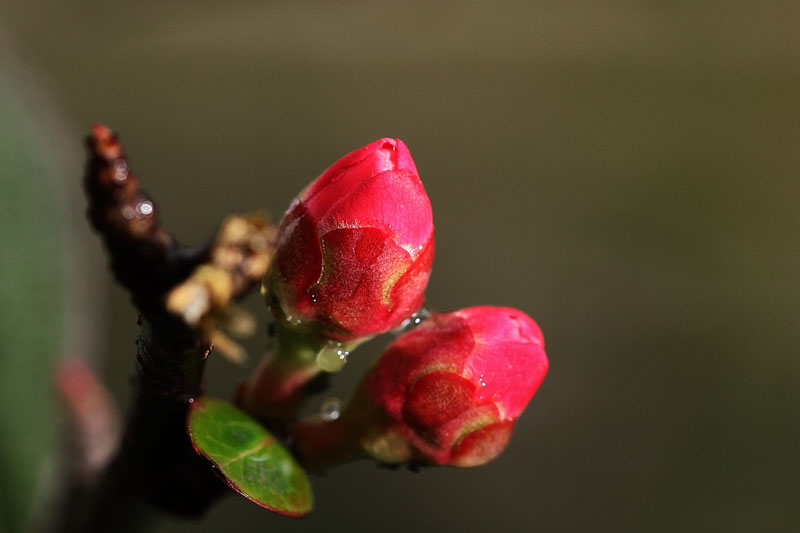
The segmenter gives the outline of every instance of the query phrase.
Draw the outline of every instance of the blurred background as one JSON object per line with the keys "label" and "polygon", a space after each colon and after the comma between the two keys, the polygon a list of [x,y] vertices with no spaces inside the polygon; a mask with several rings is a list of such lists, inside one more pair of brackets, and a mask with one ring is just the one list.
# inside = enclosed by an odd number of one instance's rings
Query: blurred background
{"label": "blurred background", "polygon": [[[129,2],[6,0],[0,4],[0,279],[0,530],[13,531],[29,517],[52,512],[40,495],[58,474],[51,452],[61,446],[57,413],[49,392],[52,361],[66,352],[93,358],[123,409],[128,401],[137,326],[127,295],[113,284],[98,240],[85,221],[81,186],[83,139],[95,119],[119,131],[135,172],[159,204],[167,228],[185,242],[200,243],[228,213],[264,208],[277,220],[295,194],[338,157],[382,136],[400,137],[408,143],[434,207],[438,254],[428,294],[430,307],[443,310],[484,303],[519,307],[538,320],[545,334],[552,369],[500,459],[474,470],[434,469],[421,474],[382,470],[367,462],[341,467],[313,480],[318,504],[312,516],[299,521],[277,516],[233,495],[212,509],[203,523],[164,520],[152,529],[157,533],[237,531],[333,532],[640,531],[797,531],[800,526],[800,412],[798,340],[800,249],[800,149],[800,2],[627,1],[391,2]],[[209,391],[225,398],[259,358],[265,338],[262,332],[247,343],[252,359],[245,369],[213,356],[207,377]],[[386,339],[381,337],[358,351],[328,394],[345,398]],[[246,304],[263,321],[267,316],[256,296]]]}

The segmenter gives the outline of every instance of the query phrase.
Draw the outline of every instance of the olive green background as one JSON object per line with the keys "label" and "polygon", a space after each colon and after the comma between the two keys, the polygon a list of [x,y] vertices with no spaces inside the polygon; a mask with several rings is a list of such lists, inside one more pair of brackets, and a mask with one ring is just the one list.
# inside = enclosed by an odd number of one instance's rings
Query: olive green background
{"label": "olive green background", "polygon": [[[159,203],[166,226],[186,242],[201,242],[227,213],[264,208],[278,218],[295,193],[341,155],[385,135],[402,138],[409,145],[434,208],[438,252],[428,293],[430,306],[443,310],[478,304],[515,305],[537,319],[545,334],[551,369],[505,454],[488,466],[472,470],[438,469],[419,475],[378,469],[367,462],[343,467],[313,480],[318,509],[302,521],[279,517],[234,496],[212,509],[204,523],[166,522],[152,528],[157,533],[215,531],[404,531],[796,531],[800,525],[799,338],[800,196],[800,2],[629,1],[465,2],[65,2],[30,0],[0,3],[0,24],[29,68],[33,69],[70,130],[53,149],[82,154],[81,138],[96,119],[120,131],[135,171]],[[108,359],[106,375],[121,405],[127,401],[127,377],[132,369],[135,316],[125,296],[102,270],[96,275],[108,312],[97,336]],[[208,373],[209,389],[224,397],[247,372],[215,356]],[[344,398],[385,338],[356,353],[331,392]],[[97,238],[79,224],[73,238],[102,262]],[[62,168],[63,189],[81,186],[78,159]],[[264,335],[247,344],[256,361]],[[266,317],[255,297],[248,307]]]}

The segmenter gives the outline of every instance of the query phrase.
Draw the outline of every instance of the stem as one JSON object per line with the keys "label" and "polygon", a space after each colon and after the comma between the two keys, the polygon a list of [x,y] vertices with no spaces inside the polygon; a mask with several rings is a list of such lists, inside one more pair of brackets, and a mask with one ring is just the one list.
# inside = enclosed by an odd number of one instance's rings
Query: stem
{"label": "stem", "polygon": [[139,531],[145,522],[147,504],[180,516],[200,516],[223,492],[224,486],[192,448],[185,434],[184,425],[190,399],[202,394],[202,374],[211,346],[189,335],[168,332],[142,321],[142,331],[137,343],[137,370],[134,386],[133,407],[128,417],[121,446],[92,493],[84,514],[65,523],[62,532],[87,533],[114,531]]}
{"label": "stem", "polygon": [[314,472],[322,472],[333,466],[366,457],[360,445],[359,438],[359,432],[354,430],[349,420],[341,418],[336,420],[329,421],[317,419],[303,421],[293,426],[291,434],[293,443],[293,450],[301,463],[307,470]]}
{"label": "stem", "polygon": [[64,496],[73,504],[64,514],[56,530],[65,533],[133,532],[142,529],[148,505],[178,516],[199,517],[228,489],[215,476],[208,462],[194,452],[184,427],[190,401],[202,394],[204,365],[212,347],[209,339],[215,335],[214,316],[225,313],[228,305],[253,289],[265,274],[271,259],[274,229],[261,215],[235,216],[226,220],[215,239],[199,250],[182,247],[160,225],[156,206],[138,185],[115,134],[103,125],[95,125],[88,141],[89,155],[85,183],[89,204],[88,215],[93,226],[103,238],[116,279],[131,293],[132,301],[140,312],[141,333],[137,341],[137,361],[132,404],[118,451],[100,476],[101,480],[78,495]]}
{"label": "stem", "polygon": [[305,398],[307,385],[322,372],[316,361],[317,355],[325,344],[313,336],[298,333],[280,324],[276,325],[273,353],[263,359],[250,381],[239,396],[239,402],[246,411],[263,421],[270,421],[284,423],[292,419]]}
{"label": "stem", "polygon": [[327,420],[319,416],[300,421],[291,427],[290,436],[294,452],[302,465],[310,471],[321,472],[333,466],[369,457],[364,446],[365,439],[379,427],[382,419],[379,410],[370,399],[363,381],[338,418],[334,420]]}

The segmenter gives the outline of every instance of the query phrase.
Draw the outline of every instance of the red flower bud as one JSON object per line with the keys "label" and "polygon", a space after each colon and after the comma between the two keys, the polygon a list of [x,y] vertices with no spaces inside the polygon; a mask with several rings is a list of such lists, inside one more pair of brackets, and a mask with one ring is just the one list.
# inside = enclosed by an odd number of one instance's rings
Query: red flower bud
{"label": "red flower bud", "polygon": [[277,249],[272,272],[267,281],[268,289],[276,298],[275,313],[299,329],[310,328],[329,339],[347,341],[381,333],[398,325],[421,306],[432,263],[434,244],[431,206],[405,143],[397,139],[384,138],[374,142],[342,158],[321,175],[292,204],[280,223]]}
{"label": "red flower bud", "polygon": [[[362,439],[362,444],[371,455],[388,462],[419,460],[456,466],[475,466],[485,463],[499,454],[508,442],[516,420],[544,379],[548,366],[541,330],[529,316],[515,309],[495,307],[473,307],[445,314],[435,314],[417,328],[397,339],[384,353],[367,375],[358,403],[374,404],[381,413]],[[362,404],[356,410],[367,411]]]}

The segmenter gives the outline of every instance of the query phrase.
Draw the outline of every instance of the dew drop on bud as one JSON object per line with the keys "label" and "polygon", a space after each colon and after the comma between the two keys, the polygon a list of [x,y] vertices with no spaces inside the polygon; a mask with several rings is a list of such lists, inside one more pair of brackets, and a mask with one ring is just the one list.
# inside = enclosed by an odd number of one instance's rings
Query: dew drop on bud
{"label": "dew drop on bud", "polygon": [[320,417],[325,421],[332,421],[339,418],[341,410],[341,402],[338,398],[332,397],[324,400],[321,405],[320,410]]}
{"label": "dew drop on bud", "polygon": [[424,321],[430,316],[431,312],[427,307],[421,307],[418,311],[413,314],[407,319],[402,322],[399,326],[390,332],[396,336],[401,335],[413,329]]}
{"label": "dew drop on bud", "polygon": [[332,343],[323,347],[317,354],[316,361],[319,367],[326,372],[338,372],[346,365],[349,352],[342,345],[341,343]]}

